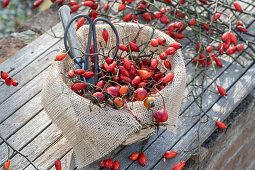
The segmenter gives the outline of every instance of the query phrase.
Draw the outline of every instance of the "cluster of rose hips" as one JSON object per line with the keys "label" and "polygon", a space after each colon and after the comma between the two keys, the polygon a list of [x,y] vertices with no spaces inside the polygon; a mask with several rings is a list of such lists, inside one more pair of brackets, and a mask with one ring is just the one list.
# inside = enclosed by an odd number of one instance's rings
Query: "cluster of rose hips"
{"label": "cluster of rose hips", "polygon": [[4,71],[1,71],[1,79],[3,79],[4,80],[6,85],[9,86],[13,85],[14,87],[18,86],[18,81],[17,80],[13,80],[13,78],[11,77],[9,77],[8,73]]}
{"label": "cluster of rose hips", "polygon": [[[124,107],[126,102],[144,101],[144,106],[149,109],[155,106],[153,94],[160,92],[163,89],[174,79],[174,74],[170,72],[171,66],[169,59],[175,54],[176,50],[181,49],[181,44],[176,42],[168,45],[166,43],[166,39],[162,37],[157,37],[159,38],[149,40],[152,47],[163,46],[169,46],[164,53],[152,53],[151,55],[136,58],[136,56],[130,54],[130,52],[140,52],[140,47],[136,44],[136,40],[130,41],[127,45],[123,44],[118,45],[122,56],[118,55],[115,59],[111,57],[104,57],[103,61],[99,70],[98,77],[98,81],[95,85],[75,79],[81,75],[87,79],[95,77],[95,75],[92,64],[91,70],[78,69],[74,70],[68,70],[67,77],[73,80],[72,90],[82,96],[86,97],[90,94],[93,99],[92,101],[97,104],[101,104],[103,103],[108,104],[117,109]],[[168,114],[165,108],[154,112],[154,118],[159,122],[165,122],[168,118]],[[109,39],[109,34],[107,30],[103,28],[102,34],[103,40],[107,43]],[[63,53],[56,56],[56,61],[61,61],[66,57],[66,53]],[[91,56],[91,63],[94,63],[94,55],[93,57],[94,50],[93,45],[90,50]],[[161,68],[165,68],[160,70],[159,67],[161,63],[159,60],[162,60],[162,64]],[[85,90],[89,86],[90,90]],[[89,93],[93,90],[93,94]]]}
{"label": "cluster of rose hips", "polygon": [[113,170],[119,170],[120,168],[120,164],[118,160],[117,162],[117,160],[113,162],[113,159],[111,158],[109,159],[105,159],[101,161],[100,166],[101,168],[105,168]]}

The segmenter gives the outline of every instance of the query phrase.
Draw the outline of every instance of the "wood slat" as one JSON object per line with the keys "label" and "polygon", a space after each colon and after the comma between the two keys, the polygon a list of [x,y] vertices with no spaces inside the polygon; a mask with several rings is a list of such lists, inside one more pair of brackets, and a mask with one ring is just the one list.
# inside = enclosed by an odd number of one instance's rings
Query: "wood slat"
{"label": "wood slat", "polygon": [[43,82],[43,78],[47,75],[48,71],[48,69],[47,69],[33,79],[17,92],[6,100],[1,104],[0,105],[0,121],[1,123],[10,116],[16,111],[20,108],[32,98],[41,91],[42,86]]}
{"label": "wood slat", "polygon": [[[66,153],[64,152],[71,149],[71,148],[68,144],[68,142],[66,138],[61,138],[58,142],[47,150],[38,158],[33,162],[38,166],[39,169],[47,169],[49,165],[49,164],[53,164],[58,157],[64,153]],[[33,169],[31,165],[24,169]]]}
{"label": "wood slat", "polygon": [[[44,131],[30,143],[24,148],[20,151],[23,153],[28,156],[29,159],[33,161],[34,160],[38,157],[44,153],[53,146],[53,142],[55,142],[63,138],[63,137],[60,130],[53,124],[52,124]],[[29,164],[27,160],[25,160],[25,158],[19,155],[15,155],[11,160],[11,168],[16,169],[22,169],[28,166]],[[38,168],[41,169],[43,169],[38,166],[39,165],[35,163]],[[43,160],[46,161],[47,159]]]}
{"label": "wood slat", "polygon": [[[47,50],[41,55],[28,65],[12,77],[14,78],[14,79],[19,81],[19,86],[15,87],[0,86],[0,92],[1,90],[0,97],[0,104],[4,102],[4,101],[22,88],[34,78],[43,71],[48,68],[55,58],[56,54],[58,54],[58,49],[63,46],[63,41],[60,41],[54,45],[49,49]],[[43,81],[44,78],[43,77],[40,81],[44,82]]]}
{"label": "wood slat", "polygon": [[[14,147],[17,149],[21,149],[27,145],[34,138],[42,131],[51,124],[51,120],[48,117],[44,111],[42,111],[33,119],[30,121],[22,128],[16,133],[10,137],[7,141]],[[5,147],[2,146],[6,144],[2,144],[0,148],[1,152],[0,153],[0,159],[3,163],[3,160],[5,160],[7,153],[7,152],[1,150]]]}
{"label": "wood slat", "polygon": [[[41,111],[42,111],[41,97],[40,94],[38,94],[27,103],[24,105],[12,115],[2,123],[0,125],[1,132],[1,136],[7,139],[12,135],[18,131],[20,129],[27,123],[32,119]],[[0,145],[2,142],[2,140],[0,140]]]}

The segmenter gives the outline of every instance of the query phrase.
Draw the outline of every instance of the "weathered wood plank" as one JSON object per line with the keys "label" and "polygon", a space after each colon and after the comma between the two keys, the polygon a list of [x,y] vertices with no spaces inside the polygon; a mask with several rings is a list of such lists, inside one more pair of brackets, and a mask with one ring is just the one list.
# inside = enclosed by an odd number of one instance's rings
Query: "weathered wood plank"
{"label": "weathered wood plank", "polygon": [[[50,125],[51,121],[48,117],[44,111],[42,111],[33,119],[27,123],[27,124],[16,133],[9,138],[8,141],[17,149],[21,149],[27,145],[34,138],[46,128]],[[0,151],[0,159],[2,163],[4,161],[7,154],[7,152]],[[0,148],[1,151],[3,148],[3,143]]]}
{"label": "weathered wood plank", "polygon": [[[57,143],[44,152],[44,154],[43,154],[34,161],[34,162],[38,167],[40,169],[47,169],[49,165],[54,163],[56,159],[57,158],[68,150],[72,149],[71,148],[68,144],[68,142],[66,138],[61,138]],[[31,165],[24,169],[33,169]]]}
{"label": "weathered wood plank", "polygon": [[[4,101],[22,88],[34,78],[44,70],[49,67],[58,52],[58,50],[62,45],[63,47],[63,41],[60,41],[54,45],[49,49],[47,50],[41,55],[28,65],[13,76],[14,79],[19,81],[19,86],[15,87],[0,86],[0,92],[1,90],[0,97],[0,104],[4,102]],[[44,77],[43,78],[39,81],[43,81]]]}
{"label": "weathered wood plank", "polygon": [[[193,124],[198,120],[197,116],[191,119],[193,120],[185,121],[186,119],[185,118],[190,116],[195,115],[198,113],[198,107],[193,103],[180,117],[179,121],[178,132],[176,135],[168,132],[164,132],[162,136],[160,137],[150,146],[150,143],[147,147],[145,153],[150,153],[147,158],[148,160],[148,165],[145,165],[147,169],[151,168],[157,162],[157,158],[161,155],[167,150],[170,148],[168,147],[172,145],[176,142],[188,131],[192,128]],[[236,74],[224,74],[221,78],[222,83],[223,87],[229,87],[242,73],[246,71],[245,69],[241,69],[239,65],[235,63],[232,65],[225,71],[226,73],[230,71],[235,71]],[[206,93],[204,99],[209,99],[203,104],[204,110],[205,110],[209,108],[217,100],[219,96],[214,94],[210,94]],[[126,167],[124,168],[128,167],[131,169],[135,169],[140,167],[135,163],[131,165],[123,165]],[[211,85],[213,90],[215,90],[215,86]],[[117,155],[117,156],[121,161],[121,156]],[[247,64],[248,66],[248,61]],[[150,154],[153,153],[155,154]]]}
{"label": "weathered wood plank", "polygon": [[[219,100],[207,113],[208,115],[212,117],[216,120],[220,120],[222,121],[228,117],[228,116],[241,101],[254,89],[255,85],[255,74],[254,76],[255,68],[255,64],[253,64],[251,68],[228,90],[228,98],[222,97]],[[179,152],[186,150],[191,150],[191,149],[196,147],[197,145],[197,135],[198,123],[196,123],[194,127],[171,149],[178,151]],[[169,160],[165,163],[162,161],[158,162],[158,164],[153,168],[156,169],[165,169],[170,168],[177,163],[188,159],[190,153],[183,152],[180,154],[174,159]],[[202,124],[201,123],[200,133],[200,137],[201,143],[205,141],[215,129],[215,121],[209,119],[208,123]],[[202,120],[204,121],[206,120],[206,116],[203,116]]]}
{"label": "weathered wood plank", "polygon": [[[41,98],[40,94],[38,94],[27,103],[24,105],[12,115],[2,123],[1,122],[0,127],[1,131],[0,131],[2,138],[3,136],[6,140],[7,139],[12,135],[18,131],[20,129],[27,123],[37,115],[42,109]],[[0,140],[0,145],[2,142],[2,140]]]}
{"label": "weathered wood plank", "polygon": [[[41,155],[48,149],[52,147],[52,145],[63,137],[60,130],[53,124],[52,124],[38,136],[30,143],[24,148],[20,151],[23,153],[28,156],[29,159],[33,161],[34,160]],[[27,160],[25,160],[25,158],[19,155],[15,155],[11,160],[11,168],[16,169],[22,169],[28,166],[29,164]]]}
{"label": "weathered wood plank", "polygon": [[48,69],[45,70],[28,83],[22,88],[17,92],[6,100],[1,104],[0,105],[0,121],[1,123],[16,111],[26,103],[33,97],[40,92],[42,87],[43,81],[42,81],[45,76],[47,75],[48,71]]}

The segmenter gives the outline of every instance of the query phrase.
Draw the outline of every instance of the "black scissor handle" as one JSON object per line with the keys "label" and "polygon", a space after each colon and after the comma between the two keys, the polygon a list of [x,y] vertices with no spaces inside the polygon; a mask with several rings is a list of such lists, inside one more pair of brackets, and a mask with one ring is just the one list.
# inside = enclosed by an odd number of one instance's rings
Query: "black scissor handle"
{"label": "black scissor handle", "polygon": [[[67,34],[70,27],[73,21],[74,21],[78,18],[84,17],[88,20],[90,25],[89,30],[88,42],[91,42],[92,26],[91,28],[92,22],[92,21],[90,17],[86,15],[76,15],[75,17],[70,20],[65,29],[64,36],[64,44],[65,48],[68,53],[69,56],[73,59],[76,64],[76,68],[83,68],[85,67],[85,63],[88,63],[88,61],[84,63],[84,60],[83,62],[82,57],[77,57],[75,58],[72,54],[70,49],[71,49],[71,47],[69,48],[67,44]],[[89,53],[89,49],[87,48],[86,51],[87,55]],[[87,45],[88,48],[88,44],[89,44],[90,47],[90,43],[88,43]]]}
{"label": "black scissor handle", "polygon": [[96,18],[93,22],[93,33],[94,49],[95,53],[94,57],[95,61],[95,79],[97,82],[98,78],[98,73],[99,69],[98,62],[97,45],[96,38],[96,30],[95,26],[97,21],[103,21],[110,25],[114,32],[116,37],[116,47],[113,57],[114,61],[115,59],[118,51],[119,45],[119,38],[118,33],[115,27],[111,22],[106,19],[102,18]]}

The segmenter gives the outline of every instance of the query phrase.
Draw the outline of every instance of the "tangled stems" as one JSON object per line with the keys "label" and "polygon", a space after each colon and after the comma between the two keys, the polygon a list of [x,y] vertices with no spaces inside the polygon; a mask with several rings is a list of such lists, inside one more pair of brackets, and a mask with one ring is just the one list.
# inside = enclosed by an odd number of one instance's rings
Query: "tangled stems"
{"label": "tangled stems", "polygon": [[[8,158],[9,160],[11,156],[12,157],[16,155],[16,153],[17,153],[23,157],[36,169],[38,169],[29,158],[22,153],[18,150],[13,147],[7,140],[0,135],[0,139],[2,139],[4,143],[8,146]],[[10,147],[13,151],[13,153],[10,157],[10,149],[9,149]]]}
{"label": "tangled stems", "polygon": [[135,60],[137,60],[147,47],[149,45],[150,41],[152,38],[154,34],[156,27],[154,24],[153,29],[153,30],[150,37],[148,41],[143,48],[136,57]]}

